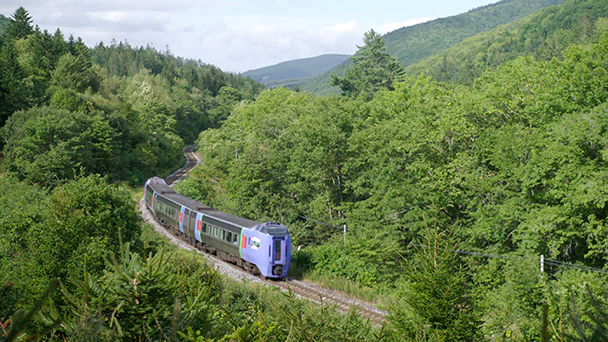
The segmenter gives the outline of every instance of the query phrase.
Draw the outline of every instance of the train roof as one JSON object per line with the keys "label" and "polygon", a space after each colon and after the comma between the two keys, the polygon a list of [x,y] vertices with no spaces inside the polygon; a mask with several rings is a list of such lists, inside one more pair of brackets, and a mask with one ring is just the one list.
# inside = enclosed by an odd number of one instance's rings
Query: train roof
{"label": "train roof", "polygon": [[180,205],[182,205],[207,216],[231,223],[238,226],[246,228],[253,228],[261,223],[255,221],[229,214],[218,210],[182,195],[177,192],[163,182],[150,181],[149,185],[153,190],[165,197]]}

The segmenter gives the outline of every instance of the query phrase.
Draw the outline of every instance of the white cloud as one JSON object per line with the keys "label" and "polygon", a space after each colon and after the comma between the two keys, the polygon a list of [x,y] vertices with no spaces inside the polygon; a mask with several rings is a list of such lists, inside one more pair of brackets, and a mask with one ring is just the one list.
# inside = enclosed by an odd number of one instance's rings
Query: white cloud
{"label": "white cloud", "polygon": [[351,20],[350,22],[344,23],[335,24],[335,25],[327,27],[323,27],[321,30],[322,33],[335,34],[339,34],[353,32],[357,27],[357,21],[355,20]]}
{"label": "white cloud", "polygon": [[353,53],[357,43],[360,41],[363,34],[363,29],[359,28],[357,20],[353,20],[345,23],[341,23],[330,26],[323,27],[314,32],[311,43],[312,44],[320,45],[326,52],[324,53]]}
{"label": "white cloud", "polygon": [[126,13],[122,12],[114,11],[112,12],[94,12],[89,14],[92,18],[106,20],[106,21],[117,22],[124,19],[126,17]]}

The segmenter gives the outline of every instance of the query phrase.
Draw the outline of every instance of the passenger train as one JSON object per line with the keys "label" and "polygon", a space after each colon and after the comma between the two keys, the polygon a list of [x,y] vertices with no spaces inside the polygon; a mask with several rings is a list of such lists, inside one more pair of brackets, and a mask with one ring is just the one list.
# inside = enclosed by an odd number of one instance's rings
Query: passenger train
{"label": "passenger train", "polygon": [[146,205],[161,223],[185,239],[192,245],[197,248],[216,255],[222,259],[237,265],[256,275],[260,274],[267,278],[283,278],[287,276],[291,255],[290,235],[286,227],[276,222],[261,223],[222,212],[177,193],[160,178],[156,177],[147,180],[144,189],[144,197]]}

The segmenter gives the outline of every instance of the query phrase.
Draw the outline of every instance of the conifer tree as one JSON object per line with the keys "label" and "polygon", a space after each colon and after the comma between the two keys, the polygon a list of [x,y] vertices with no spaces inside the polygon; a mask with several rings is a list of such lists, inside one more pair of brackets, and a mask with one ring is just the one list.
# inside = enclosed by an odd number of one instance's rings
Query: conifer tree
{"label": "conifer tree", "polygon": [[393,82],[403,77],[404,70],[397,60],[390,56],[386,51],[383,38],[372,29],[364,34],[364,46],[359,47],[357,54],[351,58],[353,61],[353,65],[345,70],[344,77],[341,78],[334,74],[331,75],[332,78],[331,85],[338,86],[342,89],[343,94],[356,97],[362,94],[366,100],[371,100],[376,92],[382,89],[386,89],[393,90]]}
{"label": "conifer tree", "polygon": [[480,332],[480,322],[474,309],[471,298],[466,287],[467,277],[466,271],[454,250],[456,246],[450,232],[441,232],[436,225],[433,229],[426,229],[422,237],[422,243],[413,261],[407,268],[407,279],[409,283],[403,294],[406,306],[393,308],[391,319],[397,330],[408,340],[451,341],[476,341],[481,339]]}
{"label": "conifer tree", "polygon": [[0,47],[0,127],[4,126],[5,122],[12,113],[24,106],[23,85],[22,81],[23,75],[23,71],[17,60],[18,56],[12,44],[6,44]]}
{"label": "conifer tree", "polygon": [[7,37],[11,40],[16,40],[24,38],[35,31],[32,26],[32,21],[31,17],[27,11],[23,7],[19,7],[13,14],[11,17],[11,20],[6,30]]}

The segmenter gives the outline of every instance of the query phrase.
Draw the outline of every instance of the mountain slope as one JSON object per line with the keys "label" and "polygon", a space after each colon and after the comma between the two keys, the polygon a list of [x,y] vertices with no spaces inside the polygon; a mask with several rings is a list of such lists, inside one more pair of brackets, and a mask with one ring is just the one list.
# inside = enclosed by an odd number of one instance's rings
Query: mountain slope
{"label": "mountain slope", "polygon": [[[403,65],[407,66],[422,59],[433,55],[460,42],[464,39],[475,35],[479,33],[488,31],[496,27],[522,18],[550,6],[558,5],[563,3],[567,0],[504,0],[499,2],[474,9],[462,14],[445,18],[441,18],[428,22],[409,27],[405,27],[389,33],[383,36],[388,53],[399,60]],[[314,78],[300,86],[301,89],[321,94],[340,92],[338,88],[329,86],[331,71],[341,76],[346,66],[343,62],[342,64],[328,72]]]}
{"label": "mountain slope", "polygon": [[504,0],[499,2],[474,9],[462,14],[446,18],[442,18],[429,22],[409,27],[405,27],[389,33],[384,36],[388,53],[398,59],[405,67],[421,59],[432,55],[478,33],[488,31],[500,25],[512,22],[550,6],[558,5],[563,3],[567,0]]}
{"label": "mountain slope", "polygon": [[563,51],[568,45],[587,43],[595,36],[597,31],[608,31],[608,2],[601,0],[570,0],[562,5],[548,8],[512,23],[498,27],[488,32],[482,33],[467,39],[454,46],[428,58],[411,65],[406,68],[408,75],[418,75],[423,73],[441,81],[455,83],[470,84],[487,69],[494,69],[498,66],[523,55],[530,55],[542,60],[549,60],[555,57],[561,57]]}
{"label": "mountain slope", "polygon": [[270,87],[279,87],[283,85],[288,87],[302,82],[306,79],[319,75],[335,67],[350,57],[349,55],[331,54],[289,61],[258,69],[248,71],[242,74],[244,76],[249,76],[255,80],[264,84]]}

